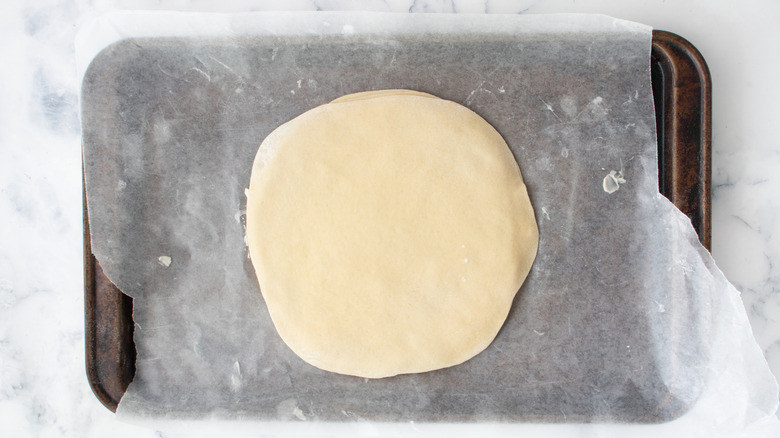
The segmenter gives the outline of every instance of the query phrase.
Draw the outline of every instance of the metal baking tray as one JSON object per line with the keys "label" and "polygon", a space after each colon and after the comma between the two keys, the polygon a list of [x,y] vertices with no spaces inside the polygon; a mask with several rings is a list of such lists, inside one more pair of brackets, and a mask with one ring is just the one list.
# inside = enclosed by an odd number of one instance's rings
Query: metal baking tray
{"label": "metal baking tray", "polygon": [[[704,246],[709,250],[711,238],[710,212],[711,156],[711,79],[706,63],[696,48],[680,36],[669,32],[655,30],[653,34],[651,58],[651,68],[658,137],[659,190],[690,218]],[[133,335],[134,324],[132,318],[133,300],[118,289],[105,275],[91,250],[88,212],[86,206],[86,190],[83,194],[85,301],[85,324],[86,368],[88,380],[95,395],[108,409],[115,412],[120,400],[134,376],[136,353]]]}

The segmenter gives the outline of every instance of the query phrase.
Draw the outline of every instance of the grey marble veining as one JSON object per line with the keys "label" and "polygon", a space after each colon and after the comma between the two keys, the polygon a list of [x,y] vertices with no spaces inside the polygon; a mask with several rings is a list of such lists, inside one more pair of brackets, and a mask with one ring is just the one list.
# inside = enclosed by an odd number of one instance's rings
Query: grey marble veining
{"label": "grey marble veining", "polygon": [[[125,1],[112,6],[104,2],[52,0],[5,4],[0,16],[0,51],[6,64],[0,71],[0,299],[0,436],[45,436],[163,436],[155,431],[118,422],[92,395],[84,373],[80,141],[77,98],[79,87],[73,56],[73,39],[78,26],[112,7],[129,7]],[[739,6],[725,0],[702,3],[689,0],[666,2],[660,0],[631,4],[617,0],[547,1],[382,1],[357,3],[344,1],[252,2],[205,6],[201,2],[155,1],[133,2],[135,8],[200,10],[293,9],[359,9],[402,12],[516,13],[599,12],[673,31],[691,40],[703,53],[713,74],[714,99],[713,166],[713,253],[718,265],[741,292],[756,337],[776,375],[780,375],[780,268],[780,198],[780,140],[776,103],[780,97],[780,88],[774,76],[780,65],[774,46],[780,35],[772,20],[780,15],[780,5],[770,0]]]}

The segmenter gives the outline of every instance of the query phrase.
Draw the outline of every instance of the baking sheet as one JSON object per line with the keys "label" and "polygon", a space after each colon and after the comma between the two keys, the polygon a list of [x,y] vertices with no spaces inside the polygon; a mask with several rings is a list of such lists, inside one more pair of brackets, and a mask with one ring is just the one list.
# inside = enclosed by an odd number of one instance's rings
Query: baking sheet
{"label": "baking sheet", "polygon": [[[213,38],[135,39],[118,44],[99,56],[86,75],[83,104],[85,166],[93,248],[110,279],[136,299],[137,373],[119,411],[180,417],[216,412],[221,416],[281,420],[378,421],[534,420],[557,421],[665,421],[685,412],[701,393],[709,350],[711,296],[690,293],[692,268],[674,257],[680,243],[671,226],[679,219],[655,220],[669,206],[657,194],[655,139],[649,72],[650,29],[604,17],[493,17],[477,26],[468,17],[440,19],[385,19],[383,27],[353,17],[319,16],[315,32]],[[306,365],[286,349],[270,324],[243,247],[242,196],[257,145],[274,127],[310,108],[346,93],[378,88],[413,88],[463,103],[482,115],[504,135],[520,164],[536,210],[541,235],[539,257],[503,329],[489,349],[464,365],[434,372],[373,381],[327,373]],[[588,36],[571,32],[590,28]]]}

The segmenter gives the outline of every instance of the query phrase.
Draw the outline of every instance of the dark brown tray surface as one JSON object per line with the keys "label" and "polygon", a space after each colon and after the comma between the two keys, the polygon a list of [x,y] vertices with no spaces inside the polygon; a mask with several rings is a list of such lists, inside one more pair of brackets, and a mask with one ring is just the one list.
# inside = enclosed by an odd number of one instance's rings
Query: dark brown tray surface
{"label": "dark brown tray surface", "polygon": [[[654,31],[651,58],[652,81],[658,133],[659,191],[689,217],[704,246],[709,250],[711,239],[710,211],[711,151],[711,81],[706,63],[696,48],[680,36],[664,31]],[[106,277],[91,250],[89,224],[84,191],[85,316],[86,366],[88,380],[97,398],[109,409],[115,412],[121,398],[134,376],[136,355],[133,338],[132,299],[124,294]]]}

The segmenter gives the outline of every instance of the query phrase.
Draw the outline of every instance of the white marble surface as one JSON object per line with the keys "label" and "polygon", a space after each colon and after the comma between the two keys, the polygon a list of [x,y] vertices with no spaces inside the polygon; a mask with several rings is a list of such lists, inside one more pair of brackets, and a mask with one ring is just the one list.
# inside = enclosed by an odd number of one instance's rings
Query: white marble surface
{"label": "white marble surface", "polygon": [[0,55],[5,64],[0,69],[0,437],[74,436],[164,436],[160,432],[119,422],[93,396],[87,384],[84,368],[80,142],[78,114],[78,85],[72,43],[78,27],[103,11],[132,8],[231,11],[279,9],[357,9],[405,12],[541,13],[558,12],[600,12],[682,34],[701,50],[712,71],[714,95],[713,170],[713,253],[718,265],[741,292],[755,335],[776,376],[780,376],[780,223],[780,197],[780,186],[780,123],[776,122],[780,88],[775,75],[780,67],[780,53],[775,49],[780,33],[774,22],[780,15],[780,3],[770,0],[735,2],[724,0],[652,0],[632,2],[616,0],[438,1],[321,1],[261,2],[255,1],[213,2],[178,0],[115,1],[19,0],[0,4]]}

